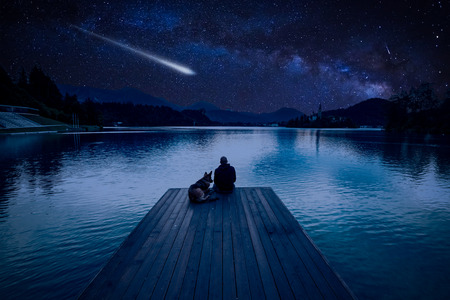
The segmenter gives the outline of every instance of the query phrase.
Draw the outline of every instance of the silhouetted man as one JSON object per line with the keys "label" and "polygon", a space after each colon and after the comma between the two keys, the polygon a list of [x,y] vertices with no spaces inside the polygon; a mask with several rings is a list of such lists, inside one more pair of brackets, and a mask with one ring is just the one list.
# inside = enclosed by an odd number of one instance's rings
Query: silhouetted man
{"label": "silhouetted man", "polygon": [[227,158],[224,155],[220,160],[220,166],[215,169],[214,176],[214,190],[219,193],[231,193],[234,188],[234,183],[236,180],[236,176],[235,169],[228,162]]}

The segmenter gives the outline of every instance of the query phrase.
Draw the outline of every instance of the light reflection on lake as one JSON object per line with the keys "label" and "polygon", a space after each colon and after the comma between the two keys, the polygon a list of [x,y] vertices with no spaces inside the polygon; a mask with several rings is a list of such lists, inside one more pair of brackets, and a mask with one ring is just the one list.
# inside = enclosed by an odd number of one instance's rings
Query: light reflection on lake
{"label": "light reflection on lake", "polygon": [[124,239],[169,187],[187,187],[201,177],[203,172],[214,170],[224,154],[237,171],[237,186],[271,186],[305,229],[341,276],[359,298],[427,298],[444,299],[450,297],[450,240],[450,145],[448,137],[388,135],[380,131],[342,130],[309,130],[261,128],[158,128],[147,131],[86,134],[0,136],[0,294],[4,299],[47,298],[75,298],[98,271]]}

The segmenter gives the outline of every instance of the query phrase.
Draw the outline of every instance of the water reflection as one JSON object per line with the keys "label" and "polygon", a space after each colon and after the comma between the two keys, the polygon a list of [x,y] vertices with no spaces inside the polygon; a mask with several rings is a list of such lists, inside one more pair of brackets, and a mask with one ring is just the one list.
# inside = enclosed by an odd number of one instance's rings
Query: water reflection
{"label": "water reflection", "polygon": [[1,176],[4,187],[1,189],[8,189],[0,197],[1,201],[5,201],[7,195],[14,192],[20,187],[19,182],[26,182],[30,193],[34,193],[37,188],[42,189],[45,195],[53,193],[53,187],[59,184],[58,177],[61,167],[61,161],[64,153],[67,149],[67,145],[55,136],[48,136],[45,138],[34,136],[27,137],[7,136],[0,139],[0,147],[2,150],[2,156],[0,162],[1,167],[3,171]]}
{"label": "water reflection", "polygon": [[217,167],[221,156],[226,155],[237,172],[237,186],[271,186],[285,203],[358,296],[362,298],[410,298],[426,292],[439,296],[450,294],[445,286],[450,260],[447,237],[450,233],[450,211],[448,195],[450,190],[450,142],[445,138],[388,135],[379,131],[313,130],[254,128],[164,128],[131,133],[119,132],[97,134],[83,133],[58,135],[0,136],[0,294],[5,298],[74,298],[104,263],[127,235],[168,188],[189,186],[205,172]]}
{"label": "water reflection", "polygon": [[4,221],[5,218],[8,217],[8,211],[9,197],[1,196],[2,195],[14,195],[14,193],[17,188],[15,184],[14,184],[20,175],[16,172],[14,168],[10,168],[9,166],[3,166],[0,169],[0,222]]}
{"label": "water reflection", "polygon": [[[366,159],[376,160],[381,159],[384,165],[389,166],[416,180],[420,180],[430,167],[435,167],[437,172],[441,175],[447,176],[450,172],[448,168],[442,168],[442,166],[449,165],[450,161],[448,153],[450,146],[450,142],[448,138],[433,137],[427,136],[409,136],[390,134],[378,131],[369,131],[361,132],[355,131],[325,130],[312,130],[299,132],[299,148],[304,147],[305,139],[301,138],[308,134],[311,141],[311,147],[314,140],[316,152],[318,154],[321,148],[327,151],[332,150],[326,154],[328,155],[334,152],[339,153],[343,160],[348,157],[355,158],[362,156]],[[321,134],[325,137],[324,145],[320,146]]]}
{"label": "water reflection", "polygon": [[81,135],[79,133],[75,133],[73,134],[74,146],[75,150],[80,150],[80,145]]}

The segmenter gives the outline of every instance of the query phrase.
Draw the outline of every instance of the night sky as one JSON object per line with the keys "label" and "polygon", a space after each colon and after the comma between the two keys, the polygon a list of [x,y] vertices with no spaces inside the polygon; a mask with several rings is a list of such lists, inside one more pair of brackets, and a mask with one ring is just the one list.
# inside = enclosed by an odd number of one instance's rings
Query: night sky
{"label": "night sky", "polygon": [[[347,107],[372,97],[388,98],[393,94],[416,87],[423,82],[429,82],[441,94],[448,90],[450,49],[449,35],[450,9],[448,1],[352,1],[348,0],[336,1],[235,1],[114,1],[81,0],[77,1],[1,1],[1,46],[0,65],[16,80],[22,67],[28,72],[36,64],[57,83],[111,89],[132,87],[180,105],[189,105],[199,101],[206,101],[225,109],[256,112],[271,112],[283,107],[292,107],[309,114],[321,103],[324,110]],[[113,40],[120,44],[176,62],[194,71],[196,75],[187,75],[76,28],[78,27]]]}

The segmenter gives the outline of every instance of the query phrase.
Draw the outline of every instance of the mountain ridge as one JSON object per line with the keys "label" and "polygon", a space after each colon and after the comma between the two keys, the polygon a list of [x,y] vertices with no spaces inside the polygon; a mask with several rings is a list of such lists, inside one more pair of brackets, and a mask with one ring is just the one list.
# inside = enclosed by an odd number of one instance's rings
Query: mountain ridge
{"label": "mountain ridge", "polygon": [[341,109],[325,111],[321,114],[325,117],[331,117],[329,116],[338,117],[349,118],[358,126],[385,126],[387,121],[387,112],[391,103],[391,102],[385,99],[379,98],[371,98],[356,104],[345,109]]}
{"label": "mountain ridge", "polygon": [[168,101],[163,98],[155,97],[151,95],[134,88],[126,87],[116,90],[112,90],[82,86],[76,86],[57,84],[62,94],[76,95],[81,102],[89,98],[95,102],[119,102],[123,103],[132,102],[133,104],[137,104],[157,106],[166,106],[180,111],[180,106],[174,104]]}
{"label": "mountain ridge", "polygon": [[117,90],[112,90],[88,87],[86,86],[74,86],[57,84],[62,94],[76,95],[80,101],[85,101],[88,97],[95,102],[118,102],[125,103],[130,102],[134,104],[138,104],[154,106],[166,106],[178,111],[187,110],[204,110],[207,117],[212,121],[227,124],[235,124],[239,123],[246,124],[260,124],[276,122],[285,122],[291,119],[305,114],[293,108],[282,108],[276,111],[269,113],[262,113],[260,114],[248,112],[240,112],[221,109],[215,105],[206,101],[200,101],[188,106],[182,106],[171,103],[163,98],[159,98],[143,92],[137,89],[127,87]]}
{"label": "mountain ridge", "polygon": [[[180,106],[160,97],[155,97],[151,95],[134,88],[127,87],[117,90],[112,90],[88,87],[86,86],[74,86],[59,84],[58,87],[63,94],[76,95],[81,102],[89,98],[95,102],[103,102],[128,103],[155,106],[167,106],[177,111],[190,110],[203,110],[205,114],[211,121],[221,123],[226,125],[245,124],[249,124],[253,125],[258,124],[281,123],[305,116],[305,114],[297,109],[284,107],[269,113],[263,113],[241,112],[221,109],[212,103],[205,101],[200,101],[188,106]],[[386,123],[386,112],[391,102],[387,100],[379,98],[372,98],[358,103],[345,109],[338,109],[325,111],[321,112],[324,117],[338,117],[351,119],[358,126],[384,126]]]}

